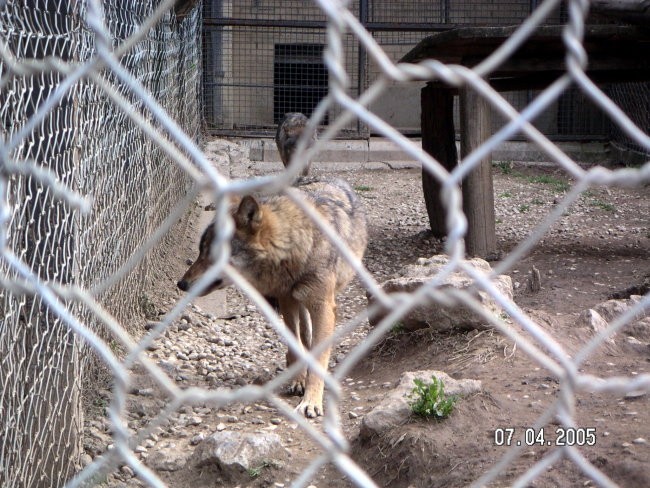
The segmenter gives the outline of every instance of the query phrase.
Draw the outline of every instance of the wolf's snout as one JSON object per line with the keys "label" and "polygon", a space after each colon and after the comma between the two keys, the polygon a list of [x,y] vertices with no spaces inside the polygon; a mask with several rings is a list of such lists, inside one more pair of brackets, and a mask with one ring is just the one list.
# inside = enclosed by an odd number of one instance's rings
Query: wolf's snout
{"label": "wolf's snout", "polygon": [[181,280],[177,282],[177,286],[180,290],[184,291],[188,291],[190,287],[189,281],[182,279]]}

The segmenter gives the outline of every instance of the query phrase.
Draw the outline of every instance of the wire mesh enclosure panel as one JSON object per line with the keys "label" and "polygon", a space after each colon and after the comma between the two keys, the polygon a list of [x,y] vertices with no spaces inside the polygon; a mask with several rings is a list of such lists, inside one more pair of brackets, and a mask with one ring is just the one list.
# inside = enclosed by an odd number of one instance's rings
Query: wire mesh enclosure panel
{"label": "wire mesh enclosure panel", "polygon": [[399,24],[418,26],[427,25],[434,28],[447,28],[451,25],[463,24],[468,25],[510,25],[519,23],[528,16],[533,5],[530,0],[501,1],[497,3],[490,0],[467,0],[463,1],[445,0],[412,0],[391,2],[387,0],[368,0],[362,3],[367,4],[367,22],[371,29],[379,27],[375,24],[385,24],[381,27],[391,26],[399,31]]}
{"label": "wire mesh enclosure panel", "polygon": [[[327,95],[328,81],[327,71],[322,59],[324,46],[320,44],[276,44],[274,52],[274,94],[273,98],[274,120],[275,124],[279,123],[287,112],[300,112],[310,117],[317,105]],[[326,117],[324,124],[328,123]]]}
{"label": "wire mesh enclosure panel", "polygon": [[[90,403],[97,386],[89,386],[100,369],[97,362],[98,351],[73,334],[73,324],[85,323],[86,335],[115,340],[89,307],[72,297],[34,290],[45,285],[93,291],[98,302],[118,320],[129,318],[141,309],[138,298],[147,286],[151,261],[155,262],[165,245],[147,245],[154,233],[187,192],[189,180],[134,119],[134,115],[154,123],[141,90],[146,90],[194,138],[198,137],[200,44],[196,43],[201,19],[199,7],[182,20],[168,13],[150,31],[138,32],[145,21],[152,16],[158,2],[118,2],[90,5],[83,2],[8,1],[0,7],[0,129],[3,149],[0,164],[0,413],[0,485],[7,487],[61,487],[77,470],[85,420],[81,405]],[[136,33],[142,37],[120,58],[123,71],[99,69],[90,77],[79,76],[97,62],[98,43],[104,41],[111,50]],[[101,8],[106,36],[98,41],[97,32],[86,22],[88,11]],[[148,250],[136,266],[128,264],[129,259],[143,249]],[[74,66],[77,75],[68,74]]]}
{"label": "wire mesh enclosure panel", "polygon": [[[267,0],[263,2],[231,2],[220,0],[208,0],[204,5],[205,29],[204,117],[208,128],[218,134],[270,136],[275,126],[285,112],[303,112],[310,115],[316,103],[326,96],[326,76],[321,54],[325,39],[324,17],[311,1]],[[488,0],[438,1],[416,0],[393,1],[381,0],[362,0],[351,2],[349,9],[372,34],[391,59],[395,62],[430,32],[464,26],[506,26],[519,24],[528,17],[539,2],[527,0],[496,2]],[[594,105],[576,92],[569,91],[561,100],[535,121],[540,130],[556,139],[605,139],[609,133],[606,119]],[[415,83],[409,87],[393,85],[384,96],[373,102],[373,110],[404,133],[417,135],[420,131],[420,112],[415,100],[422,84]],[[365,53],[354,38],[346,37],[345,64],[349,67],[351,94],[358,94],[367,89],[380,73],[380,69]],[[509,93],[507,97],[520,110],[535,97],[535,91]],[[345,133],[350,136],[367,136],[371,129],[362,124],[350,122]],[[544,22],[556,24],[566,18],[566,9],[560,5]],[[495,131],[500,127],[501,118],[496,113],[493,118]],[[325,117],[322,124],[326,124],[333,113]]]}
{"label": "wire mesh enclosure panel", "polygon": [[[650,132],[650,83],[629,83],[612,85],[609,90],[612,98],[623,111],[641,128],[646,132]],[[619,152],[618,157],[624,162],[634,162],[638,163],[647,160],[650,156],[648,149],[639,144],[630,137],[616,125],[611,125],[611,141],[613,145]]]}
{"label": "wire mesh enclosure panel", "polygon": [[[211,40],[213,46],[222,45],[221,52],[213,51],[206,45],[204,81],[204,115],[209,129],[220,128],[223,133],[236,134],[267,134],[273,132],[278,121],[286,112],[302,112],[309,115],[317,104],[327,93],[327,73],[321,56],[326,40],[325,32],[320,30],[286,27],[263,27],[236,26],[229,28],[206,29],[205,38]],[[351,36],[346,39],[346,61],[354,65],[359,47]],[[331,110],[327,117],[337,116],[337,110]],[[352,81],[353,87],[357,81],[354,74]]]}

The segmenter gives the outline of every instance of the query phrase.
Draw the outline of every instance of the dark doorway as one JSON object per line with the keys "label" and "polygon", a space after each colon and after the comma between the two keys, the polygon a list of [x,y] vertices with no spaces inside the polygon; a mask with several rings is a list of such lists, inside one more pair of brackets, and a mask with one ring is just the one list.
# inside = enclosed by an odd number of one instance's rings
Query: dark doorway
{"label": "dark doorway", "polygon": [[[326,96],[328,88],[328,74],[322,58],[324,46],[320,44],[276,44],[274,52],[274,122],[278,123],[287,112],[300,112],[309,117],[321,99]],[[328,124],[327,115],[322,124]]]}

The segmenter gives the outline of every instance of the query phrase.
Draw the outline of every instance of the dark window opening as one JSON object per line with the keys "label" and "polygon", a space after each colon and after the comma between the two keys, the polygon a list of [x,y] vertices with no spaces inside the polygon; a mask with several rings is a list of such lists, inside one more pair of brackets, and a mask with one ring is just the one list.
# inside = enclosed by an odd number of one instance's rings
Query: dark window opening
{"label": "dark window opening", "polygon": [[[275,44],[274,61],[274,122],[278,124],[286,112],[300,112],[309,117],[322,99],[326,96],[328,88],[328,74],[322,59],[322,55],[324,46],[319,44]],[[324,124],[329,123],[326,116]]]}

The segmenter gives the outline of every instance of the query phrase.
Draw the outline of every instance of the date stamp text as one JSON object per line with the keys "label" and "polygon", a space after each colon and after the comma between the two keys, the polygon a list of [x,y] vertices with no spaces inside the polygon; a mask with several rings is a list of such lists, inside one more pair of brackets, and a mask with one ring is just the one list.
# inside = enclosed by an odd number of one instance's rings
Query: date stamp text
{"label": "date stamp text", "polygon": [[529,428],[519,429],[507,427],[495,429],[493,439],[496,446],[548,446],[594,446],[596,443],[596,428],[576,428],[560,426],[553,430],[552,435],[543,428]]}

